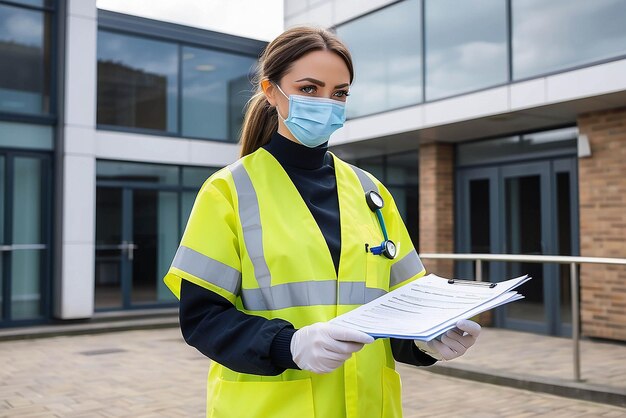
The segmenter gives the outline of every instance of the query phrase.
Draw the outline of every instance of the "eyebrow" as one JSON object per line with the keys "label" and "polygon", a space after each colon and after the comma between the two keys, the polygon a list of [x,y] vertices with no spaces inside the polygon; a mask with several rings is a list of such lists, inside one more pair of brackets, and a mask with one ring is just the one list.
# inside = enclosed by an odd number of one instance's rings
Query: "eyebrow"
{"label": "eyebrow", "polygon": [[[308,77],[298,80],[295,82],[308,81],[318,85],[322,87],[325,87],[326,83],[322,81],[313,78]],[[335,86],[335,88],[340,88],[349,86],[349,83],[345,83]]]}

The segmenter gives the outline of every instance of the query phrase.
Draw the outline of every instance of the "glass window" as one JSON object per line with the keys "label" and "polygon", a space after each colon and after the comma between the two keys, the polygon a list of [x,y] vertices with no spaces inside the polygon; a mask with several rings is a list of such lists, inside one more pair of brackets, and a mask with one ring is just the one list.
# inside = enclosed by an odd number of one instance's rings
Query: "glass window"
{"label": "glass window", "polygon": [[162,165],[138,163],[132,163],[112,161],[97,161],[96,172],[98,181],[117,181],[147,183],[166,185],[178,186],[179,182],[179,170],[177,166]]}
{"label": "glass window", "polygon": [[513,79],[520,79],[556,71],[612,57],[626,54],[626,2],[617,0],[554,0],[550,1],[538,0],[512,0],[512,15]]}
{"label": "glass window", "polygon": [[9,6],[0,4],[0,63],[0,111],[16,113],[41,114],[50,112],[50,29],[49,19],[46,13]]}
{"label": "glass window", "polygon": [[[13,244],[30,245],[42,244],[42,230],[44,215],[42,204],[43,178],[43,169],[41,159],[19,157],[14,159],[13,204]],[[11,255],[12,283],[11,288],[11,319],[24,319],[35,318],[40,315],[42,262],[42,249],[24,249],[12,250]]]}
{"label": "glass window", "polygon": [[237,142],[239,133],[243,120],[243,108],[252,95],[252,86],[250,80],[250,74],[256,61],[255,58],[184,46],[182,56],[183,61],[182,68],[183,85],[182,90],[182,135],[186,136]]}
{"label": "glass window", "polygon": [[419,157],[418,152],[410,151],[405,153],[388,155],[386,158],[386,166],[387,166],[385,182],[389,184],[398,185],[417,185],[419,176],[418,163]]}
{"label": "glass window", "polygon": [[459,2],[455,0],[427,0],[425,6],[426,100],[432,100],[504,83],[508,81],[507,44],[507,13],[505,0],[468,0]]}
{"label": "glass window", "polygon": [[385,159],[385,176],[384,181],[386,186],[392,195],[415,247],[417,248],[419,244],[419,190],[418,186],[419,176],[418,162],[419,158],[418,152],[410,151],[404,153],[387,155]]}
{"label": "glass window", "polygon": [[140,128],[172,132],[178,132],[177,102],[178,98],[178,45],[139,37],[98,31],[98,69],[97,120],[98,124]]}
{"label": "glass window", "polygon": [[[0,181],[0,245],[5,244],[5,235],[4,231],[5,217],[5,181]],[[4,274],[3,257],[0,253],[0,319],[2,319],[3,305],[3,300],[4,278]],[[6,178],[5,167],[5,157],[0,154],[0,176],[2,179]]]}
{"label": "glass window", "polygon": [[183,187],[190,187],[195,189],[199,189],[202,185],[211,175],[217,171],[217,170],[213,168],[203,167],[183,167],[182,176],[182,183]]}
{"label": "glass window", "polygon": [[51,150],[53,147],[53,127],[49,126],[24,124],[18,123],[0,122],[0,147],[6,147],[36,149]]}
{"label": "glass window", "polygon": [[406,0],[356,20],[337,27],[337,34],[348,46],[353,58],[355,70],[355,76],[347,106],[347,117],[357,117],[420,103],[423,99],[421,57],[421,0]]}
{"label": "glass window", "polygon": [[180,221],[179,219],[180,225],[180,231],[184,231],[186,226],[194,204],[196,196],[196,192],[184,191],[181,195],[181,206]]}
{"label": "glass window", "polygon": [[385,183],[385,165],[383,156],[375,156],[361,159],[357,161],[356,165],[364,170],[366,170],[380,181]]}
{"label": "glass window", "polygon": [[[6,178],[5,167],[5,157],[0,154],[0,178],[3,178],[0,182],[0,245],[5,244],[4,230],[5,216],[4,214],[5,210],[5,183],[4,179]],[[2,275],[1,264],[2,260],[2,256],[0,254],[0,289],[2,289],[1,285]],[[2,290],[0,290],[1,295]],[[0,301],[2,299],[0,296]]]}
{"label": "glass window", "polygon": [[457,148],[457,165],[461,166],[475,164],[518,159],[524,155],[540,153],[547,155],[559,155],[576,153],[577,147],[578,127],[573,127],[565,128],[522,135],[460,144]]}
{"label": "glass window", "polygon": [[11,0],[12,2],[17,3],[38,7],[47,7],[52,6],[53,0]]}

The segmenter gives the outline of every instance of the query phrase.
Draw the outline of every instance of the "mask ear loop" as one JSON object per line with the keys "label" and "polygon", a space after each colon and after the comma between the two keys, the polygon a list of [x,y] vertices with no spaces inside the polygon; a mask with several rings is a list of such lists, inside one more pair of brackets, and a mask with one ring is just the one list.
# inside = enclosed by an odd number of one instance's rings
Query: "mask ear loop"
{"label": "mask ear loop", "polygon": [[[291,103],[290,99],[289,98],[280,87],[278,84],[274,83],[272,83],[290,103]],[[286,118],[283,118],[279,111],[278,106],[275,106],[278,115],[284,123],[286,120]]]}
{"label": "mask ear loop", "polygon": [[[274,83],[267,79],[265,79],[261,81],[261,87],[264,93],[267,94],[267,88],[268,88],[270,84],[274,86],[280,91],[283,96],[289,100],[289,98],[282,90],[278,84]],[[275,106],[277,114],[282,121],[285,122],[286,118],[283,118],[279,110],[277,105]]]}

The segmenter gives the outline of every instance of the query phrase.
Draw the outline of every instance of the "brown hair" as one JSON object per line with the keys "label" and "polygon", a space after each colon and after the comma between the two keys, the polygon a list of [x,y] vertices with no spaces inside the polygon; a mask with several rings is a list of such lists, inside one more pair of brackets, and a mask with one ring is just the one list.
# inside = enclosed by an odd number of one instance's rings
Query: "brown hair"
{"label": "brown hair", "polygon": [[350,82],[352,82],[354,75],[351,56],[346,46],[331,32],[322,28],[300,26],[289,29],[281,34],[268,45],[260,56],[258,70],[253,82],[256,91],[252,98],[248,101],[241,133],[241,157],[248,155],[267,143],[272,135],[278,128],[276,109],[267,101],[259,83],[265,79],[277,84],[291,67],[292,63],[307,53],[318,50],[329,50],[340,56],[347,65],[350,75]]}

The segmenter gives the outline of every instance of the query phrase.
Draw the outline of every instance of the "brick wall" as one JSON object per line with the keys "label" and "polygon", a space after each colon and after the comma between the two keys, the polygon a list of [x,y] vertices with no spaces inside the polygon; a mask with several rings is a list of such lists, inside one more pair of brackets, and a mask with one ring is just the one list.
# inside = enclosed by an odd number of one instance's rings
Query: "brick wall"
{"label": "brick wall", "polygon": [[[580,236],[581,255],[589,256],[626,258],[626,108],[597,112],[581,115],[578,120],[579,132],[588,136],[592,153],[591,157],[579,159]],[[582,331],[584,335],[626,341],[626,266],[583,265],[581,269],[581,309]]]}
{"label": "brick wall", "polygon": [[[439,143],[420,145],[419,154],[419,226],[420,230],[419,241],[419,248],[421,253],[452,253],[454,249],[453,203],[454,199],[454,149],[452,145]],[[427,272],[434,273],[443,277],[451,277],[453,273],[453,263],[445,260],[423,260]]]}

